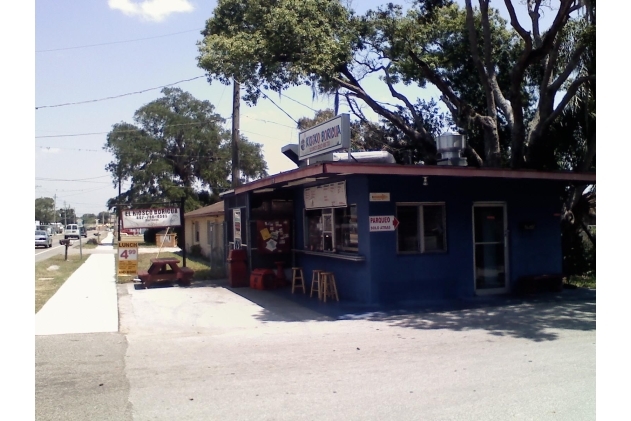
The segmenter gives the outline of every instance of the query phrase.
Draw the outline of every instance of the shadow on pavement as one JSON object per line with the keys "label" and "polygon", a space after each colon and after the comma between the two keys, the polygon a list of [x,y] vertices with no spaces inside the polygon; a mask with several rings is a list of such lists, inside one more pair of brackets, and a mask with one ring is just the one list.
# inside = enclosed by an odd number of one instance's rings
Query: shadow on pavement
{"label": "shadow on pavement", "polygon": [[476,329],[485,330],[494,335],[529,339],[535,341],[548,341],[557,339],[558,335],[551,329],[587,331],[595,330],[596,296],[595,290],[584,289],[568,290],[558,293],[548,293],[519,298],[512,296],[480,297],[465,299],[426,303],[416,302],[403,305],[364,305],[342,301],[325,303],[307,294],[297,293],[292,295],[289,288],[262,291],[249,288],[229,288],[228,281],[215,281],[214,286],[225,287],[263,308],[263,312],[257,318],[263,321],[275,321],[294,322],[314,320],[365,320],[383,322],[392,326],[415,329],[447,329],[455,331],[464,331]]}

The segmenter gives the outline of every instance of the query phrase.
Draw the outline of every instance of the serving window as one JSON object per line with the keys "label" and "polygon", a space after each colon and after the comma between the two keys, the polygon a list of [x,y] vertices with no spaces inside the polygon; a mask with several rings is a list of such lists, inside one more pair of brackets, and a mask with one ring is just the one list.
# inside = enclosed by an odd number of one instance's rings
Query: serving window
{"label": "serving window", "polygon": [[397,218],[399,221],[399,225],[397,229],[397,251],[400,253],[419,253],[442,252],[447,251],[445,207],[445,203],[412,203],[410,204],[397,204]]}
{"label": "serving window", "polygon": [[305,210],[305,249],[312,251],[335,252],[358,252],[358,241],[357,208],[355,204],[344,207],[316,209]]}

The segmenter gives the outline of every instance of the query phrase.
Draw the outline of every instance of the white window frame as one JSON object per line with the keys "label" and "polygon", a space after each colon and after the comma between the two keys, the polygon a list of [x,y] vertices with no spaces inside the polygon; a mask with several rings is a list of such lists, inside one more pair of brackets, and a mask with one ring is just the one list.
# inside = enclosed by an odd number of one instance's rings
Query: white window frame
{"label": "white window frame", "polygon": [[[427,254],[446,253],[448,250],[447,236],[446,211],[446,202],[397,202],[395,205],[397,209],[397,215],[399,206],[414,206],[418,208],[417,233],[418,238],[420,238],[420,250],[412,251],[403,251],[399,250],[399,242],[398,240],[399,232],[397,229],[397,240],[396,242],[397,254]],[[429,251],[425,250],[424,217],[424,206],[442,206],[443,210],[442,217],[444,230],[443,237],[445,246],[443,250],[431,250]]]}

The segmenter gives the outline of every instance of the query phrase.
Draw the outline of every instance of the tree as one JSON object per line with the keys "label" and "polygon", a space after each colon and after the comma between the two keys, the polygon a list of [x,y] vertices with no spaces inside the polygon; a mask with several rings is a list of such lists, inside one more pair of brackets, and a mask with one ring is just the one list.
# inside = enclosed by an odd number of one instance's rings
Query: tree
{"label": "tree", "polygon": [[35,220],[40,221],[42,225],[49,224],[55,222],[54,218],[55,216],[55,203],[53,198],[47,197],[41,198],[35,198]]}
{"label": "tree", "polygon": [[76,218],[75,209],[69,207],[64,204],[63,208],[58,209],[58,222],[65,224],[76,223]]}
{"label": "tree", "polygon": [[[547,0],[528,0],[521,2],[527,9],[533,31],[527,32],[519,21],[512,1],[504,0],[510,16],[510,26],[489,4],[489,0],[479,0],[477,9],[467,0],[464,9],[450,0],[415,0],[407,11],[391,3],[360,16],[337,0],[308,0],[297,2],[286,0],[220,0],[203,32],[204,38],[199,44],[199,66],[207,71],[209,79],[228,83],[234,76],[247,91],[246,101],[255,103],[261,94],[260,87],[280,92],[291,86],[306,84],[319,93],[342,95],[355,114],[360,116],[353,105],[360,101],[385,120],[419,151],[419,157],[429,163],[434,162],[436,150],[433,133],[425,127],[432,107],[420,107],[417,101],[405,95],[400,83],[424,87],[431,84],[441,92],[440,99],[450,112],[454,127],[483,139],[467,152],[479,165],[541,168],[541,163],[555,153],[554,148],[540,146],[549,142],[549,131],[581,89],[595,80],[595,69],[578,66],[595,47],[595,1],[561,0],[555,11]],[[379,75],[397,105],[390,106],[371,97],[362,86],[367,75]],[[541,15],[544,7],[555,14],[550,28],[541,28]]]}
{"label": "tree", "polygon": [[111,216],[110,212],[104,211],[103,211],[98,214],[97,218],[100,224],[101,223],[106,224],[111,222],[110,220]]}
{"label": "tree", "polygon": [[97,218],[96,214],[88,213],[87,214],[83,214],[81,218],[83,222],[83,225],[94,224]]}
{"label": "tree", "polygon": [[[116,124],[108,135],[104,149],[112,153],[115,159],[106,166],[106,170],[111,173],[115,186],[121,181],[130,180],[131,184],[119,197],[110,199],[107,206],[110,210],[117,203],[137,203],[178,201],[186,197],[186,212],[219,199],[217,194],[230,187],[229,178],[231,170],[230,133],[222,127],[224,119],[214,112],[214,107],[210,102],[199,100],[178,88],[163,88],[163,97],[146,104],[134,113],[134,124],[123,122]],[[267,176],[267,166],[263,158],[260,144],[254,144],[242,137],[240,141],[241,174],[244,179],[253,179]]]}

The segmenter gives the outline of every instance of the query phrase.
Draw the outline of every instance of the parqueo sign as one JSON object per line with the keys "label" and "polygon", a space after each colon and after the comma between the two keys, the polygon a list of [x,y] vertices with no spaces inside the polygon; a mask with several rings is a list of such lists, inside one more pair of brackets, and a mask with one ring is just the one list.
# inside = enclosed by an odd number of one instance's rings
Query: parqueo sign
{"label": "parqueo sign", "polygon": [[393,216],[370,216],[369,218],[370,228],[370,232],[389,231],[394,231],[400,222]]}

